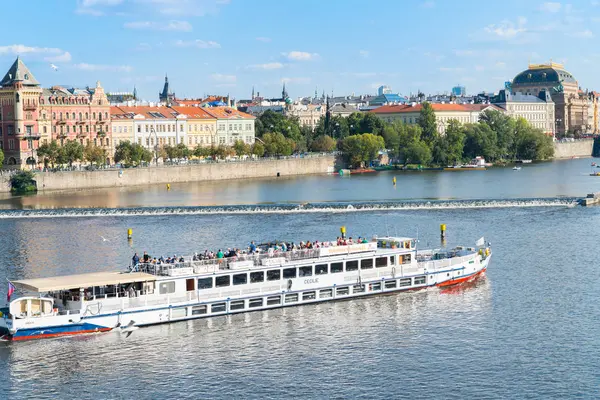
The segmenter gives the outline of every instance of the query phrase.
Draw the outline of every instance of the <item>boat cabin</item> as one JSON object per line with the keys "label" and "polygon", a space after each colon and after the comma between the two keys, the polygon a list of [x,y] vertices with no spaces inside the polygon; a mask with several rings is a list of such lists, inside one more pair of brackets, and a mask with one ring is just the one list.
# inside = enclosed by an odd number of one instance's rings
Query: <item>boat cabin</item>
{"label": "boat cabin", "polygon": [[47,316],[54,315],[55,311],[53,307],[54,300],[49,298],[31,297],[22,297],[10,302],[9,311],[11,315],[18,319]]}

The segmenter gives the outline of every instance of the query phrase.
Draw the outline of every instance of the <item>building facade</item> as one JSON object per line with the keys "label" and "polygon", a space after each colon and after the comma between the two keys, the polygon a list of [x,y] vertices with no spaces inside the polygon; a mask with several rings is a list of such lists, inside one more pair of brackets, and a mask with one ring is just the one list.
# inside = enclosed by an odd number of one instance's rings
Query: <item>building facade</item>
{"label": "building facade", "polygon": [[505,90],[501,90],[498,95],[492,99],[492,103],[501,108],[510,116],[514,118],[524,118],[532,126],[541,130],[546,134],[554,137],[556,129],[555,112],[555,105],[551,98],[550,93],[544,90],[539,91],[537,96],[519,93],[512,93]]}
{"label": "building facade", "polygon": [[217,126],[216,135],[216,145],[223,145],[230,146],[234,144],[236,140],[241,140],[248,144],[253,144],[255,140],[255,117],[232,108],[228,107],[209,107],[203,109],[216,119]]}
{"label": "building facade", "polygon": [[[486,110],[504,111],[502,109],[490,104],[431,104],[436,118],[437,129],[440,134],[444,136],[449,120],[456,120],[462,124],[478,122],[480,114]],[[422,104],[412,104],[402,105],[389,105],[380,107],[370,111],[386,122],[400,121],[406,124],[417,124],[422,108]]]}
{"label": "building facade", "polygon": [[528,69],[517,75],[510,84],[512,93],[520,92],[525,94],[538,96],[541,90],[549,92],[555,105],[555,128],[557,136],[563,136],[568,133],[587,133],[592,127],[588,125],[588,100],[586,94],[580,90],[577,80],[569,72],[565,70],[563,65],[552,62],[548,64],[530,64]]}
{"label": "building facade", "polygon": [[305,104],[295,103],[287,106],[285,111],[285,115],[297,117],[299,122],[301,126],[307,126],[313,129],[318,125],[320,118],[325,116],[326,108],[323,104]]}
{"label": "building facade", "polygon": [[217,118],[208,113],[204,108],[191,106],[183,106],[181,107],[170,107],[179,115],[185,115],[187,118],[187,140],[186,144],[188,148],[192,149],[198,146],[207,147],[218,144],[217,133]]}
{"label": "building facade", "polygon": [[134,130],[135,125],[133,117],[136,115],[130,112],[126,112],[118,107],[114,106],[110,108],[112,139],[113,150],[116,150],[117,146],[122,142],[127,141],[131,143],[135,143]]}

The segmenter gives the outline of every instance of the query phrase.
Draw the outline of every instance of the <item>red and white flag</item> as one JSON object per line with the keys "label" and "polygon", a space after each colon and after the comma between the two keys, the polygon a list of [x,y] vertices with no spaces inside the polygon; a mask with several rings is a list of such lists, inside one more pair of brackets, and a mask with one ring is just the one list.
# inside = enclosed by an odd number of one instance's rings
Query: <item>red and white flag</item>
{"label": "red and white flag", "polygon": [[15,289],[14,285],[10,282],[8,282],[8,288],[7,297],[7,301],[10,302],[11,297],[15,290]]}

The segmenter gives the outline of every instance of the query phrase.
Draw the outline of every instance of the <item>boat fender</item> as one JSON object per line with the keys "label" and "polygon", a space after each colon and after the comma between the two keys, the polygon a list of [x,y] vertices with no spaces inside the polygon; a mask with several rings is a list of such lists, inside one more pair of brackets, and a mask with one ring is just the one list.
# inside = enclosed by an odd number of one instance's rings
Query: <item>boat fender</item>
{"label": "boat fender", "polygon": [[290,290],[291,290],[292,286],[292,281],[290,278],[287,283],[287,289]]}

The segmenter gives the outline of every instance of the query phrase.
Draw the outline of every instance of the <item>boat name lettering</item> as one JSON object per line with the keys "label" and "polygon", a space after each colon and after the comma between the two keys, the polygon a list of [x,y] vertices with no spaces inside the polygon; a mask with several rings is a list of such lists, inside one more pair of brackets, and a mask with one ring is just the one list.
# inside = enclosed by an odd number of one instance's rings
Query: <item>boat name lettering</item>
{"label": "boat name lettering", "polygon": [[308,284],[317,283],[319,282],[319,278],[313,278],[309,279],[305,279],[304,281],[304,284]]}

